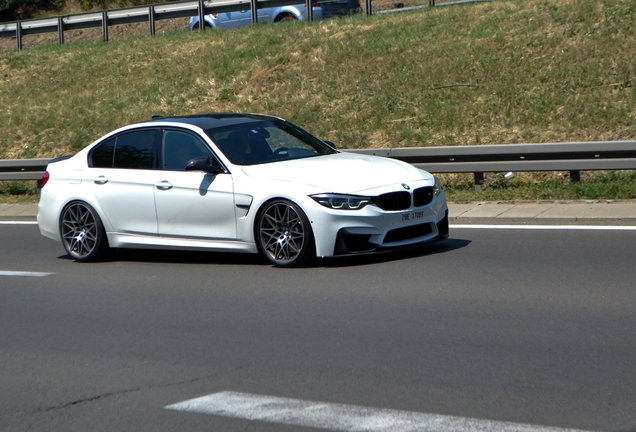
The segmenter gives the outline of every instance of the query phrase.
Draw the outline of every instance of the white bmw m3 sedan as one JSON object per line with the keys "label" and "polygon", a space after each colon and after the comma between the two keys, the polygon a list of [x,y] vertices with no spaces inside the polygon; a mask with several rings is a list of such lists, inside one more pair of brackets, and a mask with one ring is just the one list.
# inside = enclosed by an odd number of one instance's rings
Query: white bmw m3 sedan
{"label": "white bmw m3 sedan", "polygon": [[44,236],[61,242],[69,256],[78,261],[96,261],[111,248],[202,250],[261,253],[274,265],[284,267],[298,266],[316,257],[371,253],[413,246],[448,237],[448,210],[443,190],[435,177],[404,162],[380,157],[359,155],[338,151],[331,143],[322,141],[296,125],[275,116],[231,113],[207,113],[169,118],[156,117],[149,121],[117,129],[94,142],[75,155],[51,160],[43,179],[38,215],[39,229]]}

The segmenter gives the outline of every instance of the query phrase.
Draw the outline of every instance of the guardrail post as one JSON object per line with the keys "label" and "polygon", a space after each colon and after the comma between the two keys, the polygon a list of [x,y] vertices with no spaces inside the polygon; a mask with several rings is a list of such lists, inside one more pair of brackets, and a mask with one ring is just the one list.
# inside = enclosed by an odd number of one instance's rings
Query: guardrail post
{"label": "guardrail post", "polygon": [[20,50],[22,49],[22,30],[21,23],[22,22],[18,21],[16,23],[16,35],[17,45],[17,49]]}
{"label": "guardrail post", "polygon": [[105,11],[103,12],[102,13],[102,22],[103,40],[107,42],[109,38],[108,33],[108,19],[107,12]]}
{"label": "guardrail post", "polygon": [[481,191],[484,178],[484,173],[482,172],[475,172],[474,175],[474,189],[477,191]]}
{"label": "guardrail post", "polygon": [[60,17],[58,17],[58,43],[61,45],[65,44],[64,43],[64,32],[63,23],[63,19],[60,15]]}
{"label": "guardrail post", "polygon": [[429,7],[435,7],[435,0],[429,0]]}
{"label": "guardrail post", "polygon": [[365,3],[366,15],[372,15],[372,7],[371,0],[365,0]]}
{"label": "guardrail post", "polygon": [[313,21],[313,13],[312,0],[306,0],[305,2],[307,13],[307,19],[309,22]]}
{"label": "guardrail post", "polygon": [[204,16],[205,15],[204,4],[204,0],[199,0],[198,8],[199,26],[200,31],[205,31],[205,26],[206,28]]}
{"label": "guardrail post", "polygon": [[580,171],[576,170],[572,170],[574,171],[570,171],[570,180],[572,183],[579,182],[580,182]]}
{"label": "guardrail post", "polygon": [[252,24],[256,24],[258,21],[258,7],[257,0],[250,0],[250,6],[251,14]]}
{"label": "guardrail post", "polygon": [[155,10],[153,6],[149,6],[149,27],[150,35],[153,36],[155,35],[155,29],[156,31],[155,24]]}

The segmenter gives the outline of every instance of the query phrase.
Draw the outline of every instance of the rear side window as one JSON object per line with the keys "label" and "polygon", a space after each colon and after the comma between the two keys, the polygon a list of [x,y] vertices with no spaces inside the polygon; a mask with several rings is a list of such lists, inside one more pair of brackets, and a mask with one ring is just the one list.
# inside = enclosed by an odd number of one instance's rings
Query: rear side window
{"label": "rear side window", "polygon": [[116,138],[112,138],[93,149],[91,153],[91,162],[90,166],[100,168],[112,168],[113,164],[113,160]]}
{"label": "rear side window", "polygon": [[114,155],[114,168],[143,169],[151,169],[155,167],[154,148],[154,144],[155,130],[152,129],[148,130],[137,131],[120,135],[117,138]]}
{"label": "rear side window", "polygon": [[156,167],[156,160],[154,148],[156,132],[156,129],[146,129],[122,134],[110,139],[99,145],[91,152],[90,159],[90,163],[91,167],[134,169],[152,169]]}

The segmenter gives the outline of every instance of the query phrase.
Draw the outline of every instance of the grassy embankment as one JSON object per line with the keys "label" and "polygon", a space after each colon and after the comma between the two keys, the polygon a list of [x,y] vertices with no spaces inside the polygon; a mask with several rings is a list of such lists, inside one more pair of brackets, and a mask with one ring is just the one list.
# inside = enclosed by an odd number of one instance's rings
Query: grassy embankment
{"label": "grassy embankment", "polygon": [[[316,22],[261,25],[232,31],[176,32],[153,37],[137,36],[110,42],[84,42],[58,46],[54,44],[17,51],[0,51],[0,159],[48,157],[74,153],[113,128],[150,118],[154,114],[169,115],[208,111],[244,111],[276,114],[297,123],[322,138],[331,140],[344,148],[434,146],[613,140],[630,140],[636,138],[636,25],[636,2],[632,0],[522,0],[494,2]],[[583,173],[581,183],[570,185],[566,173],[520,173],[508,184],[498,174],[488,174],[482,193],[473,192],[471,175],[442,175],[450,200],[558,199],[615,199],[636,198],[636,174],[631,172]],[[21,184],[5,183],[2,190],[20,189]]]}

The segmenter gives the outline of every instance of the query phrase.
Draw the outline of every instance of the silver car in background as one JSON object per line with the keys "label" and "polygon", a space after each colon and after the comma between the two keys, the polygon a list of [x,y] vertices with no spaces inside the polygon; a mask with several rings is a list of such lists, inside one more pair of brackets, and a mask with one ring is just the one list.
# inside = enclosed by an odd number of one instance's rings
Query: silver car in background
{"label": "silver car in background", "polygon": [[[238,3],[245,4],[245,10],[205,15],[204,18],[206,27],[217,28],[229,28],[227,29],[242,27],[251,24],[250,0],[242,0]],[[361,11],[359,0],[335,0],[337,1],[319,2],[312,3],[313,19],[319,20],[337,16],[344,16],[362,12]],[[258,22],[267,23],[295,20],[303,20],[307,19],[307,9],[305,3],[299,4],[258,9]],[[199,17],[195,16],[190,18],[188,29],[193,30],[199,28]]]}

